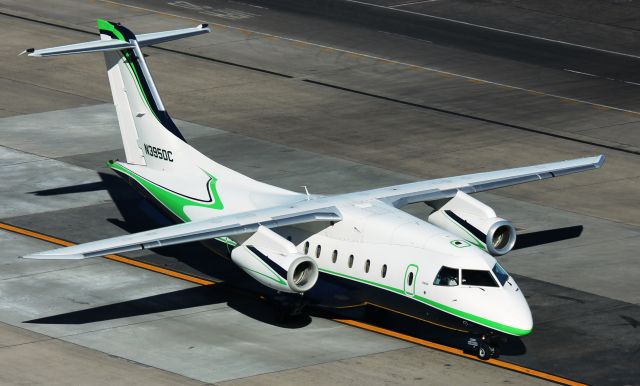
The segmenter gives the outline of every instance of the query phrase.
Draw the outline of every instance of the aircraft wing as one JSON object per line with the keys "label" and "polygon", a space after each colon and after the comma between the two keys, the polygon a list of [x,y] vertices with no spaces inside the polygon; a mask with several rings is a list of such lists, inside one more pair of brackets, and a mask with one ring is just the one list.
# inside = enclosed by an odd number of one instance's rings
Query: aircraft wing
{"label": "aircraft wing", "polygon": [[399,208],[412,203],[434,201],[455,196],[458,190],[468,193],[474,193],[523,183],[551,178],[598,168],[604,164],[605,156],[600,154],[599,156],[589,157],[497,171],[479,173],[417,182],[376,189],[359,193],[359,194],[371,199],[375,198]]}
{"label": "aircraft wing", "polygon": [[270,228],[319,221],[339,221],[343,218],[337,208],[332,206],[325,207],[319,206],[312,201],[304,201],[297,204],[280,206],[271,208],[251,211],[204,220],[169,226],[153,230],[121,236],[23,256],[24,258],[41,259],[81,259],[112,254],[210,239],[218,237],[235,235],[255,232],[260,225]]}

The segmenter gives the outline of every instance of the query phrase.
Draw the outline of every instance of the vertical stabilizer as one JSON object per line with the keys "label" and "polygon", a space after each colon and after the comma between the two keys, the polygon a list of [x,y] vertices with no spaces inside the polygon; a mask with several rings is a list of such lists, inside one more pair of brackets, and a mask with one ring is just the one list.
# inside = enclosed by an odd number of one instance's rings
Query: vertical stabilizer
{"label": "vertical stabilizer", "polygon": [[128,163],[143,165],[156,169],[168,170],[176,168],[180,162],[181,149],[185,141],[183,137],[165,109],[149,71],[135,35],[124,26],[103,20],[98,20],[101,40],[118,40],[128,43],[131,48],[104,52],[108,73],[109,81],[117,113],[126,156]]}
{"label": "vertical stabilizer", "polygon": [[97,52],[104,53],[110,86],[117,114],[127,162],[110,162],[110,166],[120,174],[126,176],[181,221],[188,221],[244,211],[297,201],[301,199],[299,194],[259,182],[217,163],[188,145],[166,111],[149,71],[140,47],[210,32],[206,25],[177,30],[136,35],[120,24],[98,19],[100,40],[42,49],[26,49],[29,56],[42,57]]}

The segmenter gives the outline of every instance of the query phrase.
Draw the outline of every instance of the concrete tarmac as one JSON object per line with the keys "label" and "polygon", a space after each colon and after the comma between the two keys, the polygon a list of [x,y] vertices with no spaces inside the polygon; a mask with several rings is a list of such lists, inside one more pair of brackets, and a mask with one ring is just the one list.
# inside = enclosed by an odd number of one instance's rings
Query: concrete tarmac
{"label": "concrete tarmac", "polygon": [[[227,2],[216,3],[216,9],[235,9],[251,15],[241,19],[229,19],[230,11],[213,13],[161,3],[120,5],[102,1],[81,5],[59,0],[47,3],[6,1],[0,4],[6,37],[0,48],[3,75],[0,166],[5,188],[0,191],[2,221],[78,242],[82,242],[162,225],[158,214],[104,168],[104,161],[123,156],[101,57],[88,55],[53,59],[14,57],[24,49],[90,40],[97,16],[120,21],[138,33],[188,26],[203,18],[214,26],[213,34],[162,46],[173,51],[150,48],[148,61],[167,107],[193,145],[217,161],[266,182],[296,190],[307,184],[314,193],[337,193],[421,179],[604,153],[608,156],[605,170],[510,188],[477,196],[521,228],[520,247],[501,260],[517,276],[534,312],[535,332],[521,341],[525,349],[504,353],[502,359],[587,383],[632,385],[637,379],[637,342],[634,332],[640,318],[637,249],[639,245],[636,134],[638,99],[626,86],[545,67],[443,45],[435,45],[324,18]],[[48,381],[63,383],[62,377],[46,379],[47,372],[86,379],[78,367],[125,368],[143,383],[221,382],[249,384],[290,383],[461,383],[470,378],[479,383],[534,383],[538,380],[315,317],[293,327],[270,323],[267,309],[253,300],[211,293],[184,282],[101,259],[78,262],[27,262],[15,256],[51,247],[45,243],[1,231],[2,267],[0,326],[7,366],[24,368],[49,350],[70,359],[31,372],[3,372],[7,383]],[[195,249],[159,251],[131,256],[200,276],[217,276],[215,259]],[[415,336],[425,332],[407,323],[404,327]],[[425,216],[424,207],[408,208],[414,215]]]}

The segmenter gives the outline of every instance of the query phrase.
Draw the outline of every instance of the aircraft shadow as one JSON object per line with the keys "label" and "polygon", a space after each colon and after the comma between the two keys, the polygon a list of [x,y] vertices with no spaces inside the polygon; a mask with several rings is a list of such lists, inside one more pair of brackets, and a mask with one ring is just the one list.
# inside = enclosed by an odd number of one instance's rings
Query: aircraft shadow
{"label": "aircraft shadow", "polygon": [[78,325],[159,313],[217,304],[226,304],[231,308],[249,317],[258,321],[283,328],[295,329],[304,327],[312,321],[308,315],[301,315],[283,322],[279,319],[276,311],[272,304],[257,297],[227,288],[222,283],[211,286],[199,286],[122,302],[106,305],[25,321],[24,323],[37,324],[55,324]]}
{"label": "aircraft shadow", "polygon": [[580,237],[584,228],[581,224],[576,226],[573,226],[553,229],[521,234],[517,235],[516,243],[513,250],[522,249],[551,243],[571,239]]}
{"label": "aircraft shadow", "polygon": [[[135,233],[175,224],[164,212],[146,199],[123,179],[115,174],[98,172],[101,181],[51,189],[36,191],[30,193],[40,196],[49,196],[98,191],[104,190],[108,193],[121,218],[108,217],[104,219],[129,233]],[[208,246],[216,251],[218,256],[199,242],[189,243],[173,246],[152,249],[155,255],[138,257],[136,259],[150,264],[167,266],[172,269],[199,276],[228,280],[234,277],[241,276],[241,271],[225,259],[218,257],[228,253],[226,246],[213,240]]]}

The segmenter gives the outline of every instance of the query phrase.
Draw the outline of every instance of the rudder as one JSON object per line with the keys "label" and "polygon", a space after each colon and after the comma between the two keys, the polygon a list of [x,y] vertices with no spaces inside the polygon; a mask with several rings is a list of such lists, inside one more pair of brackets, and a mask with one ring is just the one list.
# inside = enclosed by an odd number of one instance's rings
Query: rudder
{"label": "rudder", "polygon": [[186,141],[166,111],[158,93],[134,34],[122,25],[103,20],[98,20],[98,27],[100,32],[101,40],[118,40],[129,43],[133,47],[120,50],[104,51],[109,81],[118,118],[126,157],[128,163],[144,165],[158,169],[172,169],[182,146]]}

